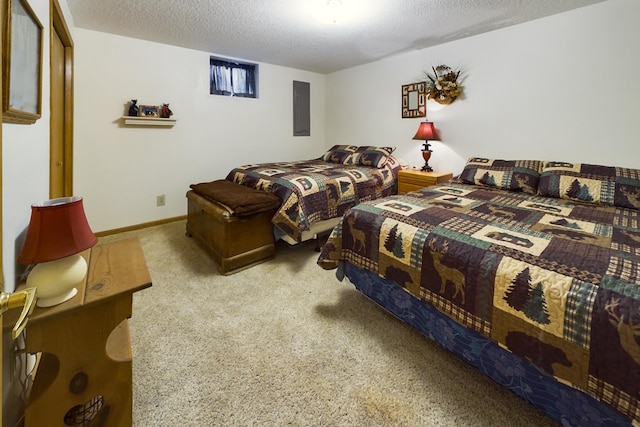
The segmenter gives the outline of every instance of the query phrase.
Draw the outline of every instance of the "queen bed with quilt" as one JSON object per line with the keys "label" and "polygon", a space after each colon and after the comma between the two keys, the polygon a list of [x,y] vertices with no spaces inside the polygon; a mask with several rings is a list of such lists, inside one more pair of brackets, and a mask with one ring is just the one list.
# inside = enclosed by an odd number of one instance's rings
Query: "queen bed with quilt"
{"label": "queen bed with quilt", "polygon": [[365,295],[564,425],[640,425],[640,263],[640,170],[563,162],[511,161],[471,158],[457,180],[409,193],[363,203],[349,210],[334,229],[317,261],[325,269],[338,268],[338,278],[345,276]]}

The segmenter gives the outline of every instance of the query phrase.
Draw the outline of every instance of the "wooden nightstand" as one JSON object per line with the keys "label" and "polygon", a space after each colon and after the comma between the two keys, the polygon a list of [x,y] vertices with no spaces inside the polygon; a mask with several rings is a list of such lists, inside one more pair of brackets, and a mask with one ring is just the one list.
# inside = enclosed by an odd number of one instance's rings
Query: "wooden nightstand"
{"label": "wooden nightstand", "polygon": [[[47,308],[36,307],[29,319],[26,328],[25,350],[30,354],[42,353],[25,411],[25,426],[61,426],[98,425],[106,427],[130,427],[132,423],[132,358],[128,320],[132,314],[132,303],[133,293],[151,286],[151,279],[140,242],[136,239],[126,239],[111,243],[98,245],[83,253],[89,264],[87,276],[78,286],[78,294],[68,301],[56,306]],[[6,315],[5,324],[12,326],[16,320]]]}
{"label": "wooden nightstand", "polygon": [[453,173],[436,171],[430,172],[426,172],[410,169],[412,170],[403,170],[398,172],[398,194],[404,194],[411,191],[415,191],[420,189],[450,180],[453,176]]}

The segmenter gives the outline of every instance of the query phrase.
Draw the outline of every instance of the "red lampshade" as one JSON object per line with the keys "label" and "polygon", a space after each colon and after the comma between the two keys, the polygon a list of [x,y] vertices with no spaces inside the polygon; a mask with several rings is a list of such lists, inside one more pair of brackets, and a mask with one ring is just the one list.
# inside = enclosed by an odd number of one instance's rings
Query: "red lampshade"
{"label": "red lampshade", "polygon": [[431,122],[425,121],[427,122],[421,122],[419,127],[415,135],[412,139],[417,140],[440,140],[435,130],[434,124]]}
{"label": "red lampshade", "polygon": [[23,248],[17,259],[18,264],[36,264],[55,260],[79,253],[97,244],[97,238],[90,228],[86,218],[81,197],[64,197],[33,204],[30,222]]}

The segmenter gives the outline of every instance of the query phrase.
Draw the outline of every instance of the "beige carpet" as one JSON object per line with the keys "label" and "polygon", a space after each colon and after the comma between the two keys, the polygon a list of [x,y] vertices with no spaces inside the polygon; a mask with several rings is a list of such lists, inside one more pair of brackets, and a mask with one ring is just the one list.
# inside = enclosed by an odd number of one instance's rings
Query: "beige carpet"
{"label": "beige carpet", "polygon": [[213,261],[193,239],[184,236],[185,222],[179,222],[102,238],[104,242],[127,237],[137,237],[141,240],[154,286],[135,294],[131,330],[133,345],[134,397],[133,414],[135,426],[393,426],[549,426],[557,424],[383,310],[355,290],[351,284],[338,282],[333,271],[325,271],[316,266],[317,255],[311,242],[294,248],[279,242],[275,259],[230,276],[220,276]]}

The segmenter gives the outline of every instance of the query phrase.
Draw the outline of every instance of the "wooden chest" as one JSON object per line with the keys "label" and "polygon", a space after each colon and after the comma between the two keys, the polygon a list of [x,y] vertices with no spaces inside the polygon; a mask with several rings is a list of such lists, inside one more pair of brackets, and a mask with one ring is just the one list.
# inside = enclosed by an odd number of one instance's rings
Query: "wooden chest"
{"label": "wooden chest", "polygon": [[188,212],[186,230],[189,237],[193,236],[208,249],[213,257],[218,261],[221,273],[226,275],[234,273],[248,267],[267,260],[273,256],[275,252],[273,225],[271,221],[274,211],[265,212],[246,218],[238,218],[224,205],[211,201],[189,190],[186,195],[188,200]]}

